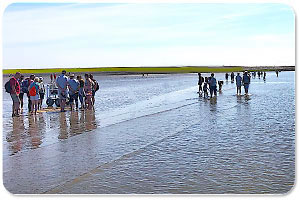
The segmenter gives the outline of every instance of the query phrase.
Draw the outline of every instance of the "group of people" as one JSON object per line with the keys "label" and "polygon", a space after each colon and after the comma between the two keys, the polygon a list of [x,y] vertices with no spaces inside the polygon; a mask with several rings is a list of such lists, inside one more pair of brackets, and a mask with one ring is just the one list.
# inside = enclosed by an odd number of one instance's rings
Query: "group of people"
{"label": "group of people", "polygon": [[45,88],[42,77],[37,77],[33,74],[26,78],[19,72],[18,72],[5,84],[5,88],[6,92],[10,93],[13,102],[12,111],[12,117],[21,115],[19,114],[23,111],[24,99],[24,95],[26,94],[28,98],[28,111],[32,113],[32,112],[36,113],[38,109],[41,109],[45,93]]}
{"label": "group of people", "polygon": [[[204,77],[200,74],[202,73],[198,73],[198,84],[199,88],[198,92],[201,97],[203,93],[204,98],[208,98],[208,91],[210,91],[210,97],[218,96],[217,95],[217,82],[219,87],[219,92],[221,92],[224,81],[217,81],[215,77],[214,76],[214,72],[213,74],[212,72],[210,77]],[[231,74],[231,81],[234,82],[234,78],[235,78],[237,90],[237,95],[241,95],[241,89],[242,85],[244,86],[245,94],[248,95],[248,93],[251,77],[247,70],[246,70],[241,78],[240,73],[239,71],[235,77],[235,75],[233,71]],[[228,80],[229,75],[227,72],[225,75],[225,79]]]}
{"label": "group of people", "polygon": [[[208,89],[210,92],[210,97],[216,96],[217,95],[217,81],[215,77],[214,76],[214,72],[213,74],[212,72],[210,77],[202,77],[200,72],[199,74],[198,72],[198,76],[199,80],[198,79],[199,92],[198,90],[199,95],[204,95],[204,98],[208,98]],[[218,82],[219,83],[219,91],[222,86],[220,87],[223,83],[222,82]]]}
{"label": "group of people", "polygon": [[99,86],[98,82],[94,79],[92,74],[85,74],[84,76],[85,80],[79,75],[78,75],[75,80],[75,75],[70,73],[68,77],[65,72],[67,71],[63,70],[61,75],[56,79],[56,85],[58,88],[58,96],[60,100],[60,107],[62,112],[66,111],[65,110],[66,100],[69,95],[69,102],[71,109],[72,110],[76,109],[78,110],[79,109],[79,105],[78,100],[78,98],[81,104],[80,110],[85,108],[90,110],[94,109],[95,99],[95,95],[98,90],[99,90]]}
{"label": "group of people", "polygon": [[[67,76],[65,69],[63,70],[60,76],[56,78],[56,74],[50,74],[51,83],[56,85],[58,89],[58,96],[60,103],[60,109],[64,113],[67,99],[68,97],[71,110],[86,109],[93,110],[95,102],[95,94],[99,89],[99,83],[94,79],[92,74],[85,74],[83,79],[79,74],[75,80],[75,75],[69,72]],[[42,77],[37,77],[33,74],[26,78],[18,71],[5,85],[6,92],[10,93],[13,103],[12,116],[19,116],[23,110],[24,94],[26,94],[28,98],[28,108],[29,112],[36,114],[38,109],[42,109],[42,106],[45,94],[45,87]],[[222,89],[223,81],[217,81],[213,72],[210,77],[204,77],[198,72],[199,81],[198,79],[199,92],[198,90],[199,95],[204,95],[204,98],[208,98],[210,91],[210,97],[217,96],[217,83],[219,87],[219,93]],[[237,95],[241,95],[241,87],[244,86],[246,96],[248,93],[251,77],[250,72],[245,71],[241,77],[239,71],[235,77],[234,72],[230,73],[232,84],[235,79],[237,91]],[[258,77],[263,76],[264,80],[266,77],[266,72],[258,72]],[[229,74],[225,73],[225,79],[228,80]],[[256,75],[256,71],[251,74],[254,78]],[[79,109],[79,100],[82,106]],[[278,71],[276,71],[276,75],[278,76]]]}
{"label": "group of people", "polygon": [[[51,74],[51,82],[57,86],[58,90],[58,95],[60,102],[60,107],[62,112],[65,112],[66,99],[69,98],[71,110],[79,109],[78,98],[81,104],[81,109],[85,108],[90,110],[94,110],[95,98],[95,94],[98,89],[99,91],[99,86],[98,82],[94,79],[92,74],[85,74],[85,81],[79,74],[75,80],[74,74],[66,75],[66,71],[64,69],[61,75],[57,79],[55,74]],[[19,72],[18,72],[13,76],[6,82],[5,87],[6,92],[10,93],[11,98],[13,102],[12,111],[12,117],[19,116],[23,112],[24,98],[25,93],[28,98],[28,112],[36,114],[38,109],[42,109],[42,106],[46,91],[45,88],[42,77],[37,77],[33,74],[26,78]],[[53,81],[53,77],[55,77],[55,81]]]}

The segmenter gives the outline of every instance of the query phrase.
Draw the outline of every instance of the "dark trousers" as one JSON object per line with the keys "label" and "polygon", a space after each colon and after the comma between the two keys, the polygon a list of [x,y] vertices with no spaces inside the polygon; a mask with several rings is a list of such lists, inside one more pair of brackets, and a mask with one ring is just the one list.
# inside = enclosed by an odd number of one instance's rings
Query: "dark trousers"
{"label": "dark trousers", "polygon": [[75,101],[76,108],[78,108],[78,91],[77,93],[70,95],[70,99],[69,102],[72,103]]}
{"label": "dark trousers", "polygon": [[27,93],[28,101],[28,111],[31,112],[31,103],[32,105],[30,98],[29,92]]}

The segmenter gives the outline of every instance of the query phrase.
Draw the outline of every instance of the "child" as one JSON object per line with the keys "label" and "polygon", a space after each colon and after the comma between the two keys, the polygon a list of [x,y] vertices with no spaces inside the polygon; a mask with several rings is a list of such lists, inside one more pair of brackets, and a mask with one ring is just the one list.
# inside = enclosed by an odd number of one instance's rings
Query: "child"
{"label": "child", "polygon": [[208,84],[206,81],[203,86],[203,88],[204,98],[208,98]]}
{"label": "child", "polygon": [[224,82],[222,81],[218,81],[219,88],[219,92],[221,92],[222,88]]}

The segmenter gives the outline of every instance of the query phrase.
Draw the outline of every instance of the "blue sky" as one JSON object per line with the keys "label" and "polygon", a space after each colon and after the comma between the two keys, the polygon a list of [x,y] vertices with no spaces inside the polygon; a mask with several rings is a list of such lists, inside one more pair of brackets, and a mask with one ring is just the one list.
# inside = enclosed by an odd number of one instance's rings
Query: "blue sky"
{"label": "blue sky", "polygon": [[291,8],[284,4],[173,4],[103,4],[44,4],[16,3],[8,6],[3,14],[3,68],[10,68],[77,67],[121,66],[164,66],[197,65],[295,65],[295,41],[294,14]]}

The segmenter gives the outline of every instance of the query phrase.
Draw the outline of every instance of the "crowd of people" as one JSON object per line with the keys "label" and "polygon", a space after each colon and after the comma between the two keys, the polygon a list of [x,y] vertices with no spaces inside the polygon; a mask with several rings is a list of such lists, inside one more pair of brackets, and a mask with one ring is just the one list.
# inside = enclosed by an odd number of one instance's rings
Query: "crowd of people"
{"label": "crowd of people", "polygon": [[[200,72],[199,74],[198,72],[198,84],[199,88],[198,91],[199,95],[204,96],[204,98],[208,98],[209,96],[208,90],[210,93],[210,97],[216,97],[217,95],[217,83],[219,87],[219,92],[221,92],[224,82],[222,81],[217,81],[212,72],[210,77],[203,77]],[[249,74],[246,70],[241,78],[240,73],[238,71],[236,77],[233,71],[230,76],[231,78],[231,82],[233,83],[235,79],[237,91],[237,95],[241,95],[241,87],[244,86],[245,94],[246,95],[248,95],[249,87],[251,79],[250,72]],[[225,79],[228,80],[229,76],[228,72],[225,75]],[[266,72],[264,72],[264,80],[266,76]]]}
{"label": "crowd of people", "polygon": [[[51,83],[58,87],[58,97],[60,102],[60,106],[61,112],[65,112],[66,100],[69,99],[68,104],[69,102],[71,110],[75,110],[84,109],[94,110],[95,98],[95,93],[99,90],[99,86],[98,82],[94,79],[92,74],[85,74],[84,79],[79,75],[75,78],[74,74],[69,74],[67,75],[65,70],[63,70],[61,75],[56,78],[56,74],[50,74]],[[38,110],[43,108],[43,103],[45,96],[45,86],[42,77],[37,77],[33,74],[26,78],[19,72],[17,72],[14,76],[13,75],[5,85],[6,92],[10,93],[11,98],[13,103],[12,110],[12,117],[18,116],[23,112],[24,98],[25,93],[28,98],[28,109],[29,113],[36,114]],[[81,106],[79,109],[79,102],[80,101]]]}
{"label": "crowd of people", "polygon": [[[58,90],[58,94],[59,104],[61,112],[65,112],[65,108],[68,98],[71,111],[75,110],[84,109],[94,110],[95,98],[95,94],[99,89],[99,83],[94,79],[92,74],[85,74],[83,79],[79,74],[75,79],[75,75],[69,72],[67,76],[65,69],[63,70],[60,76],[56,78],[56,74],[51,74],[50,76],[51,84],[56,86]],[[42,77],[37,77],[33,74],[26,78],[18,71],[5,85],[6,92],[10,93],[13,103],[12,112],[12,116],[19,116],[22,111],[23,113],[24,97],[25,93],[28,98],[28,112],[36,114],[38,110],[43,108],[43,103],[45,95],[45,86]],[[198,72],[198,83],[199,89],[198,93],[205,98],[217,97],[217,84],[219,88],[219,92],[221,92],[224,81],[217,81],[213,72],[210,77],[204,77]],[[241,95],[241,88],[244,87],[245,95],[248,94],[251,78],[251,74],[246,70],[241,77],[238,71],[236,76],[233,71],[230,76],[232,83],[236,82],[236,91],[237,95]],[[257,73],[259,78],[262,76],[265,81],[266,76],[266,72],[259,72]],[[224,77],[228,82],[229,75],[227,72]],[[252,72],[252,77],[256,77],[256,72]],[[276,75],[278,76],[278,71],[276,71]],[[79,109],[79,103],[80,102],[81,106]]]}

